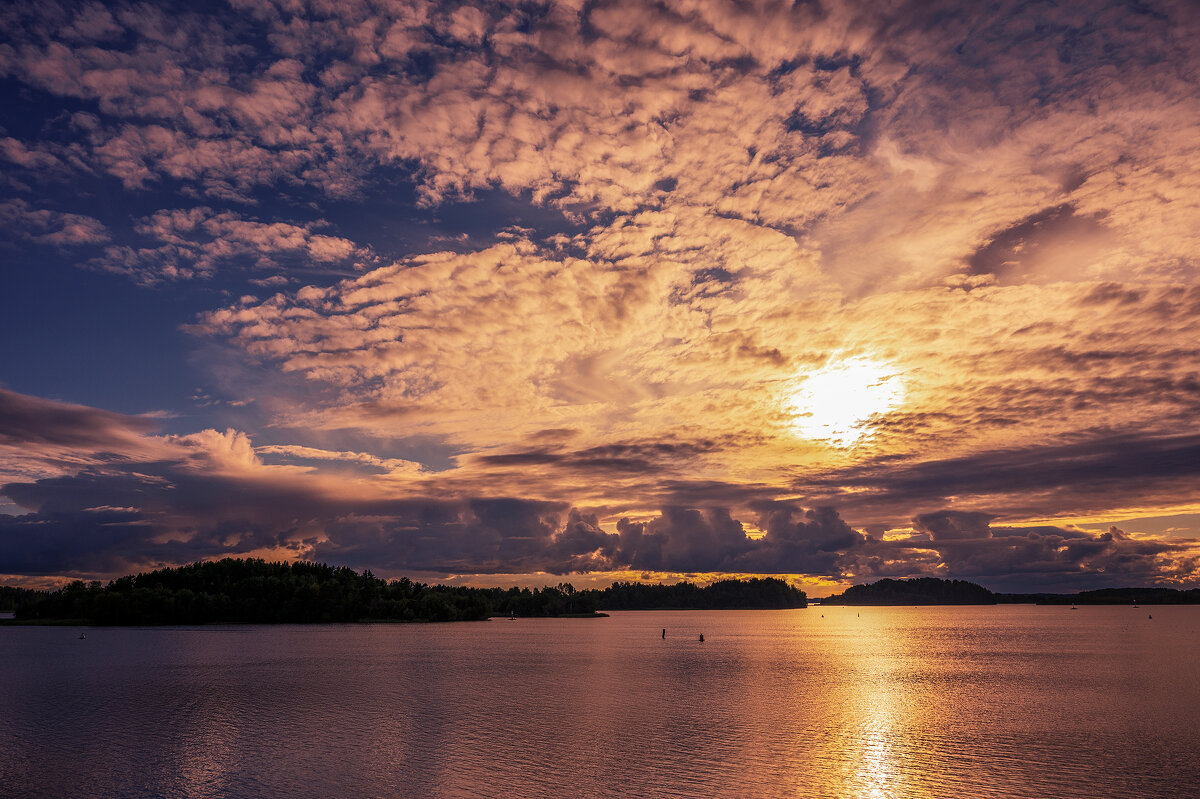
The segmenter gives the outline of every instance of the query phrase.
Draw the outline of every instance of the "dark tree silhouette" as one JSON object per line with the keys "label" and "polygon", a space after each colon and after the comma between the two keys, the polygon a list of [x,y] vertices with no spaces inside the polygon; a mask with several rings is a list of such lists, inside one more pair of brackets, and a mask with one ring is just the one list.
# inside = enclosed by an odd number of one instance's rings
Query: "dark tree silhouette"
{"label": "dark tree silhouette", "polygon": [[37,601],[18,608],[17,619],[83,618],[93,623],[115,625],[231,623],[289,623],[344,622],[367,620],[446,621],[487,619],[492,609],[487,596],[476,589],[424,585],[404,579],[388,583],[375,577],[368,571],[359,574],[350,569],[308,562],[272,563],[257,559],[225,559],[123,577],[105,584],[77,581]]}
{"label": "dark tree silhouette", "polygon": [[854,585],[843,593],[822,600],[823,605],[988,605],[997,603],[996,596],[986,588],[966,581],[931,578],[885,579],[869,584]]}
{"label": "dark tree silhouette", "polygon": [[0,586],[0,611],[11,612],[24,605],[40,600],[48,595],[48,591],[6,586]]}
{"label": "dark tree silhouette", "polygon": [[664,609],[793,608],[806,606],[806,595],[779,579],[721,580],[703,588],[689,582],[667,585],[618,582],[604,590],[576,590],[569,582],[540,588],[479,588],[426,585],[405,578],[388,582],[375,577],[368,569],[360,574],[348,568],[308,562],[283,563],[252,559],[224,559],[126,576],[106,583],[76,581],[55,592],[34,592],[15,605],[19,621],[75,619],[101,625],[146,625],[224,623],[310,623],[372,621],[453,621],[485,619],[497,614],[527,617],[596,616],[599,609]]}

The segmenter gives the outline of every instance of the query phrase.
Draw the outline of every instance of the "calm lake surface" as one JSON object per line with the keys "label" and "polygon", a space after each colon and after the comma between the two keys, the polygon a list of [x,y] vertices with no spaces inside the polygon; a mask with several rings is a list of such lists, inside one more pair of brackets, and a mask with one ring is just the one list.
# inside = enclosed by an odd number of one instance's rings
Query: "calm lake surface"
{"label": "calm lake surface", "polygon": [[81,628],[0,627],[0,797],[543,797],[682,796],[811,797],[1200,797],[1200,607],[998,607],[978,608],[813,608],[792,611],[626,612],[595,620],[526,619],[457,624],[136,628]]}

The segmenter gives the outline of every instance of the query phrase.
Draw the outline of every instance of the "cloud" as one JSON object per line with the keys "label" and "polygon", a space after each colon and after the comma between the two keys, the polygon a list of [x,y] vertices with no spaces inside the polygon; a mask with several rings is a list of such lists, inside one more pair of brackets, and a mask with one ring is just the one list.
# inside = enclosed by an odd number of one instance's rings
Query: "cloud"
{"label": "cloud", "polygon": [[883,542],[876,550],[889,553],[890,560],[903,562],[912,549],[937,555],[932,574],[981,582],[996,590],[1028,591],[1033,590],[1071,591],[1089,588],[1134,585],[1191,583],[1197,563],[1197,540],[1131,536],[1113,525],[1107,532],[1096,534],[1074,528],[1045,525],[1028,527],[989,526],[982,514],[943,511],[919,516],[913,521],[917,530],[932,535],[932,541],[918,536]]}
{"label": "cloud", "polygon": [[13,236],[40,244],[63,247],[104,244],[110,240],[110,233],[103,223],[91,216],[34,208],[24,200],[16,199],[0,203],[0,226]]}
{"label": "cloud", "polygon": [[77,514],[50,513],[15,516],[0,515],[0,561],[12,574],[43,575],[70,573],[100,574],[121,572],[148,558],[146,529],[134,512],[115,510],[102,512],[89,511]]}
{"label": "cloud", "polygon": [[240,304],[203,315],[191,331],[228,340],[253,358],[277,364],[281,370],[341,390],[338,407],[310,410],[305,418],[279,419],[280,424],[387,431],[399,428],[459,437],[472,446],[503,444],[518,435],[623,408],[655,413],[637,431],[659,424],[653,436],[669,435],[651,401],[684,391],[692,394],[722,384],[730,391],[742,376],[782,375],[789,366],[782,339],[770,345],[741,325],[772,314],[806,313],[820,295],[822,283],[804,250],[789,238],[739,222],[696,215],[644,214],[592,232],[589,253],[520,236],[478,252],[418,255],[326,288],[310,286],[257,303]]}
{"label": "cloud", "polygon": [[12,137],[0,137],[0,155],[12,164],[30,170],[36,170],[40,173],[50,172],[62,169],[63,165],[59,158],[42,147],[32,146]]}
{"label": "cloud", "polygon": [[658,517],[642,522],[621,519],[617,524],[621,544],[613,564],[620,567],[653,571],[800,574],[841,576],[841,562],[867,541],[864,535],[850,528],[833,508],[806,509],[790,503],[773,503],[757,520],[765,534],[750,538],[742,522],[735,519],[727,508],[717,507],[700,508],[666,507]]}
{"label": "cloud", "polygon": [[[112,573],[202,558],[261,552],[329,560],[361,567],[432,573],[513,573],[635,570],[674,573],[765,573],[818,575],[836,580],[925,574],[978,579],[992,586],[1058,585],[1078,588],[1118,580],[1143,583],[1186,581],[1196,566],[1197,541],[1125,533],[1116,527],[1098,535],[1071,526],[996,526],[990,513],[952,509],[916,514],[911,532],[880,537],[852,528],[834,509],[741,494],[742,512],[721,504],[714,487],[695,492],[698,504],[668,504],[656,513],[615,518],[611,533],[601,523],[608,514],[584,510],[571,501],[470,493],[480,487],[468,477],[442,480],[406,460],[293,445],[256,446],[244,432],[208,430],[181,436],[155,436],[151,421],[2,391],[0,395],[0,445],[58,468],[5,484],[0,492],[30,513],[0,518],[0,561],[11,574]],[[596,470],[593,460],[643,458],[670,458],[687,447],[632,443],[603,450],[563,451],[559,459],[491,459],[502,467],[559,466],[583,458],[580,469]],[[369,470],[356,476],[322,467],[342,463]],[[1172,462],[1161,447],[1145,453],[1148,461]],[[1091,450],[1070,453],[1073,462],[1088,467]],[[1175,461],[1186,466],[1197,459],[1181,454]],[[265,458],[282,458],[293,463],[271,464]],[[571,441],[559,434],[542,440]]]}
{"label": "cloud", "polygon": [[34,457],[39,449],[64,455],[83,452],[121,452],[138,447],[146,435],[157,428],[157,422],[146,418],[125,415],[90,407],[38,398],[0,388],[0,447],[11,457]]}
{"label": "cloud", "polygon": [[941,511],[934,513],[920,514],[912,521],[918,531],[926,533],[934,540],[939,542],[948,540],[985,538],[990,536],[989,523],[992,519],[987,513],[954,511]]}
{"label": "cloud", "polygon": [[[150,418],[125,415],[90,407],[39,398],[0,388],[0,484],[57,477],[132,459],[145,460],[158,457],[162,449],[152,434],[159,424]],[[93,504],[97,507],[108,503],[101,501]]]}
{"label": "cloud", "polygon": [[240,437],[215,435],[190,442],[198,456],[169,462],[117,465],[76,475],[3,486],[4,493],[34,513],[0,519],[0,553],[9,574],[115,573],[167,563],[265,551],[399,573],[513,573],[636,570],[664,573],[764,573],[820,575],[837,581],[924,575],[977,580],[996,589],[1028,590],[1030,586],[1070,590],[1105,584],[1170,584],[1191,579],[1200,543],[1190,540],[1128,535],[1115,527],[1100,535],[1058,526],[988,526],[985,515],[948,510],[918,515],[911,535],[879,539],[850,528],[831,508],[806,508],[790,503],[766,503],[756,521],[763,534],[754,537],[727,508],[673,506],[642,521],[619,519],[615,535],[601,528],[598,516],[559,503],[504,497],[346,499],[326,490],[306,472],[266,473]]}
{"label": "cloud", "polygon": [[[144,285],[153,285],[163,281],[213,277],[219,268],[237,266],[260,271],[289,269],[299,271],[334,268],[353,269],[375,260],[369,248],[360,248],[348,239],[316,232],[325,224],[321,220],[301,225],[284,222],[260,222],[232,212],[218,212],[204,206],[183,210],[161,210],[138,221],[134,229],[137,234],[151,241],[151,246],[114,245],[105,248],[104,254],[91,260],[90,265],[101,270],[125,274]],[[288,282],[281,274],[258,280],[265,286]]]}
{"label": "cloud", "polygon": [[[461,570],[611,568],[796,571],[829,576],[947,572],[998,575],[1002,564],[1067,580],[1078,569],[1147,578],[1182,574],[1187,559],[1113,532],[1108,540],[1071,530],[1066,522],[1188,505],[1198,452],[1190,430],[1200,408],[1200,297],[1196,285],[1200,183],[1198,18],[1181,4],[1098,2],[1086,9],[1054,4],[689,2],[302,5],[239,0],[229,7],[173,10],[124,4],[9,3],[1,12],[0,71],[32,118],[0,137],[6,172],[0,222],[13,241],[70,250],[72,261],[156,286],[213,278],[205,312],[189,322],[212,378],[239,408],[254,397],[257,429],[165,436],[99,412],[12,395],[12,418],[35,415],[3,478],[29,503],[79,491],[92,496],[20,523],[95,529],[94,508],[115,508],[102,550],[217,554],[261,545],[399,567]],[[804,431],[806,377],[864,360],[881,365],[904,398],[850,424],[872,435],[844,446]],[[220,486],[247,499],[226,516],[194,510]],[[396,243],[414,218],[448,251]],[[111,193],[132,216],[90,209]],[[877,537],[915,517],[911,540]],[[1059,519],[1047,527],[1002,527],[1029,518]],[[270,292],[251,297],[236,279]]]}
{"label": "cloud", "polygon": [[[14,6],[7,19],[13,36],[0,61],[6,75],[54,96],[88,101],[86,136],[71,133],[74,164],[116,176],[135,193],[172,180],[215,202],[257,202],[256,187],[310,187],[338,198],[362,192],[376,167],[399,166],[413,175],[425,204],[438,204],[494,187],[591,221],[652,210],[740,219],[762,229],[804,236],[829,276],[853,295],[936,284],[948,277],[969,281],[1180,278],[1194,261],[1197,105],[1189,89],[1197,67],[1187,45],[1197,20],[1168,3],[1154,13],[1102,2],[1086,20],[1069,9],[1007,3],[985,9],[903,3],[881,10],[848,0],[820,8],[773,3],[751,10],[727,3],[507,6],[449,11],[424,3],[389,9],[344,6],[329,14],[252,3],[239,10],[175,14],[114,9]],[[164,252],[115,249],[104,261],[145,280],[139,258],[166,262],[170,274],[206,273]],[[10,139],[17,162],[60,157],[42,143],[37,152]],[[318,261],[346,255],[341,241],[308,246]]]}
{"label": "cloud", "polygon": [[[977,452],[957,458],[933,458],[904,463],[884,458],[825,475],[811,489],[831,502],[852,501],[864,521],[895,517],[899,510],[949,502],[977,508],[1003,508],[1010,517],[1086,516],[1113,513],[1119,508],[1154,508],[1189,502],[1186,488],[1200,471],[1200,439],[1191,434],[1167,437],[1116,436],[1054,445],[1045,444]],[[985,511],[919,517],[920,528],[939,540],[972,536],[993,517]]]}
{"label": "cloud", "polygon": [[396,474],[400,473],[417,474],[425,469],[420,463],[396,458],[382,458],[368,453],[348,451],[331,451],[312,447],[292,445],[268,445],[255,448],[257,456],[270,455],[294,460],[325,461],[340,462],[375,468],[387,474]]}

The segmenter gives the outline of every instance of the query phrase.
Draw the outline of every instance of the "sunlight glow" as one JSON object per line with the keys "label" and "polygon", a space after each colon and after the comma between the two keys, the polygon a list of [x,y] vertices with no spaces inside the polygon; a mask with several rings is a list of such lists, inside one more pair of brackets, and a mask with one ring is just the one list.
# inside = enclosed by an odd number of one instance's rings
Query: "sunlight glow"
{"label": "sunlight glow", "polygon": [[894,366],[868,357],[859,356],[832,362],[819,370],[802,377],[786,402],[787,410],[793,415],[792,424],[794,430],[805,438],[824,441],[836,447],[849,448],[870,439],[873,433],[871,422],[874,417],[890,412],[903,402],[905,390],[901,374]]}

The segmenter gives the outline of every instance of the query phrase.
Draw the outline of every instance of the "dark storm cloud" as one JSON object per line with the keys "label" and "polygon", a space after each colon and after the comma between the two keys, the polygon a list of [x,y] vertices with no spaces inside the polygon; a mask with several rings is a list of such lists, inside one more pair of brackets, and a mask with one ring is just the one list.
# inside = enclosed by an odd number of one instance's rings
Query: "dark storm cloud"
{"label": "dark storm cloud", "polygon": [[601,530],[595,517],[562,504],[515,498],[479,498],[452,500],[422,499],[377,503],[370,512],[354,511],[325,524],[328,540],[316,545],[311,556],[353,566],[431,572],[504,573],[545,571],[559,574],[613,568],[617,562],[618,537]]}
{"label": "dark storm cloud", "polygon": [[919,515],[914,519],[914,528],[924,535],[873,543],[869,557],[856,565],[863,573],[885,576],[874,568],[886,562],[894,572],[897,565],[922,566],[913,572],[977,581],[995,590],[1078,590],[1103,586],[1161,584],[1190,579],[1197,564],[1195,541],[1132,537],[1115,526],[1100,535],[1074,528],[1045,525],[1020,527],[987,525],[987,514],[947,510]]}
{"label": "dark storm cloud", "polygon": [[[364,568],[437,572],[566,572],[626,568],[673,571],[786,572],[818,571],[833,574],[837,547],[853,547],[863,539],[830,510],[809,511],[785,505],[771,508],[766,536],[754,541],[725,507],[667,507],[657,518],[644,522],[619,521],[616,536],[601,530],[597,518],[561,503],[515,498],[412,499],[351,501],[321,497],[294,484],[214,475],[177,463],[153,463],[4,486],[0,492],[36,512],[5,523],[0,570],[10,573],[77,571],[90,561],[104,566],[188,560],[277,547],[305,548],[308,557]],[[105,504],[121,506],[119,518],[96,514]]]}
{"label": "dark storm cloud", "polygon": [[68,512],[51,512],[13,516],[0,515],[0,568],[4,573],[41,575],[71,573],[103,574],[119,572],[151,559],[148,535],[152,532],[136,510],[120,509]]}
{"label": "dark storm cloud", "polygon": [[966,539],[985,538],[990,536],[989,523],[992,517],[987,513],[952,511],[946,510],[933,513],[921,514],[914,518],[914,526],[919,531],[927,533],[937,542],[953,539]]}
{"label": "dark storm cloud", "polygon": [[658,505],[665,507],[735,507],[750,506],[755,503],[768,502],[778,495],[778,490],[764,483],[736,483],[714,479],[704,480],[665,479],[656,482],[653,493]]}
{"label": "dark storm cloud", "polygon": [[1151,501],[1159,494],[1176,496],[1181,486],[1191,485],[1200,473],[1200,435],[1190,434],[1148,438],[1117,436],[1066,444],[1038,445],[988,451],[962,457],[909,463],[894,457],[878,459],[823,477],[809,486],[814,494],[826,496],[864,512],[875,507],[892,516],[903,509],[947,503],[954,497],[1004,503],[1007,511],[1018,515],[1085,512],[1090,505],[1125,497]]}
{"label": "dark storm cloud", "polygon": [[561,462],[563,458],[562,454],[542,451],[526,451],[482,456],[478,459],[483,463],[504,466],[516,466],[550,464]]}
{"label": "dark storm cloud", "polygon": [[570,469],[583,473],[591,471],[649,473],[676,467],[686,460],[718,449],[720,445],[710,440],[684,442],[657,441],[617,442],[574,451],[559,451],[542,449],[480,456],[479,462],[490,465],[509,466],[541,465],[552,464],[561,469]]}
{"label": "dark storm cloud", "polygon": [[602,530],[598,518],[562,503],[519,498],[429,498],[354,500],[331,498],[290,479],[218,475],[182,461],[108,466],[70,476],[4,486],[0,492],[35,512],[15,517],[0,516],[0,572],[15,574],[115,574],[158,565],[265,550],[386,572],[489,573],[572,572],[621,569],[668,572],[812,574],[838,579],[931,574],[979,581],[991,587],[1018,590],[1052,586],[1068,589],[1115,583],[1154,583],[1187,578],[1197,566],[1192,541],[1132,537],[1115,528],[1098,535],[1072,528],[990,526],[988,514],[947,509],[915,516],[912,536],[882,539],[856,531],[833,508],[807,508],[788,502],[760,502],[754,522],[764,535],[749,538],[744,522],[722,506],[668,506],[650,520],[619,519],[615,535]]}
{"label": "dark storm cloud", "polygon": [[313,505],[302,492],[256,491],[237,481],[192,471],[175,464],[158,463],[83,472],[74,476],[3,485],[0,493],[35,512],[16,517],[0,516],[0,572],[36,574],[72,573],[113,574],[149,565],[177,563],[283,545],[297,534],[296,521],[312,513]]}
{"label": "dark storm cloud", "polygon": [[746,537],[741,523],[731,517],[728,510],[723,508],[698,509],[694,508],[675,507],[664,509],[661,516],[646,523],[630,523],[623,519],[618,526],[622,543],[622,555],[634,569],[692,571],[720,570],[720,564],[729,563],[747,552],[750,542]]}
{"label": "dark storm cloud", "polygon": [[798,573],[838,575],[845,555],[866,543],[867,538],[848,526],[832,508],[805,509],[789,503],[773,503],[758,521],[766,533],[758,538],[747,537],[743,523],[733,517],[728,509],[719,507],[696,508],[668,507],[656,518],[642,523],[623,519],[618,524],[620,543],[616,559],[627,568],[648,570],[747,573]]}
{"label": "dark storm cloud", "polygon": [[574,571],[608,567],[618,539],[601,531],[594,517],[582,515],[561,503],[505,498],[350,500],[327,497],[291,480],[215,474],[179,461],[105,467],[71,476],[0,486],[0,494],[36,512],[17,517],[0,517],[0,573],[112,572],[148,564],[181,562],[266,549],[291,549],[295,554],[362,568],[432,571]]}
{"label": "dark storm cloud", "polygon": [[0,388],[0,445],[49,445],[95,449],[113,448],[126,446],[138,435],[153,431],[158,426],[151,420],[111,412],[89,407],[53,401],[21,394]]}
{"label": "dark storm cloud", "polygon": [[2,486],[0,493],[36,512],[6,520],[0,531],[0,570],[9,573],[79,571],[91,562],[95,571],[129,568],[145,563],[174,562],[283,547],[316,559],[365,568],[443,572],[563,572],[627,568],[681,572],[708,571],[818,572],[835,575],[838,551],[857,547],[864,540],[830,509],[807,510],[784,503],[764,510],[765,537],[747,538],[743,524],[725,507],[666,507],[658,517],[642,522],[620,521],[616,536],[601,529],[597,518],[561,503],[518,498],[340,499],[309,490],[303,483],[284,478],[213,473],[187,460],[115,465],[67,476]]}
{"label": "dark storm cloud", "polygon": [[536,567],[566,509],[556,504],[503,498],[452,500],[421,499],[375,503],[370,508],[346,513],[324,521],[325,540],[316,544],[311,555],[320,560],[381,569],[412,569],[437,572],[460,571],[485,572],[523,570],[523,563]]}
{"label": "dark storm cloud", "polygon": [[738,561],[743,571],[801,573],[840,576],[845,557],[869,542],[866,537],[849,526],[832,507],[805,509],[782,503],[766,514],[759,522],[767,534],[756,542],[757,546]]}

